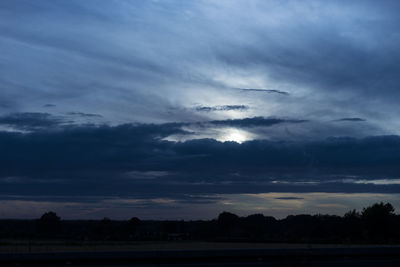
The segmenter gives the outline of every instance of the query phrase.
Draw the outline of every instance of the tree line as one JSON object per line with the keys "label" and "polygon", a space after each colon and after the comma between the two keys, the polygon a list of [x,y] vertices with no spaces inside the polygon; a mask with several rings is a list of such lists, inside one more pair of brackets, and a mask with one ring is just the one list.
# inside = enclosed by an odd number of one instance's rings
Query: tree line
{"label": "tree line", "polygon": [[244,217],[225,211],[219,214],[218,218],[212,220],[184,221],[164,221],[144,220],[134,217],[125,221],[112,220],[108,218],[100,220],[63,220],[54,212],[46,212],[39,218],[35,220],[0,220],[0,239],[51,239],[85,241],[122,241],[159,240],[190,240],[213,241],[246,242],[283,242],[306,243],[344,243],[348,244],[375,243],[384,243],[389,244],[400,243],[400,215],[395,214],[392,204],[380,202],[365,208],[360,212],[356,210],[349,211],[343,216],[318,214],[314,215],[291,215],[279,220],[271,216],[265,216],[261,214],[255,214]]}

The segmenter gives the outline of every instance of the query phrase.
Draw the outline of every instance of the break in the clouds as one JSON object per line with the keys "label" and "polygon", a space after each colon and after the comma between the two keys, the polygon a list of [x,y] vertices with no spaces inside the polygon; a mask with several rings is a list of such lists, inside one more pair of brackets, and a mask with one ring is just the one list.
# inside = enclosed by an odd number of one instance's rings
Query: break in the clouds
{"label": "break in the clouds", "polygon": [[213,107],[207,106],[200,106],[195,108],[196,111],[204,112],[219,111],[232,111],[230,110],[239,111],[243,111],[249,109],[249,107],[245,105],[224,105],[220,106],[211,106]]}
{"label": "break in the clouds", "polygon": [[[400,68],[398,1],[327,1],[317,0],[295,1],[205,1],[168,0],[164,1],[49,0],[2,0],[0,4],[0,91],[1,195],[25,204],[42,194],[48,197],[43,203],[75,194],[74,199],[88,202],[88,195],[104,205],[110,205],[110,198],[125,197],[119,202],[113,202],[112,207],[137,200],[141,207],[165,208],[184,201],[200,203],[229,203],[227,195],[244,199],[242,194],[259,194],[270,192],[308,193],[313,192],[380,194],[398,193],[397,181],[399,120]],[[275,202],[300,203],[302,196],[274,196]],[[70,214],[80,206],[74,202]],[[335,207],[334,203],[322,203],[327,207]],[[96,209],[88,204],[87,209]]]}

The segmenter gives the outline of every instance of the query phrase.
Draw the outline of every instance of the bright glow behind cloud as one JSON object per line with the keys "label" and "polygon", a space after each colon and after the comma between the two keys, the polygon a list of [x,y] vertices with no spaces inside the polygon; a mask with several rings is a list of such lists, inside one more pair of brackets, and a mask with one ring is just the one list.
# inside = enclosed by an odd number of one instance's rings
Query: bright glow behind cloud
{"label": "bright glow behind cloud", "polygon": [[222,137],[220,137],[216,139],[223,142],[227,141],[231,141],[239,143],[242,143],[246,141],[252,140],[252,135],[249,133],[243,130],[232,128],[228,128],[226,129],[222,129],[221,132],[223,132],[221,136]]}

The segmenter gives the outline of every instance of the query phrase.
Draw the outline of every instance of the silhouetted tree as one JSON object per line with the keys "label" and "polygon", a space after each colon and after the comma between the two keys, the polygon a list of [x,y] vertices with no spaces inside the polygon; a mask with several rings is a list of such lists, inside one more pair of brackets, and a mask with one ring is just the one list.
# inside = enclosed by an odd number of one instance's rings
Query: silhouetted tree
{"label": "silhouetted tree", "polygon": [[281,226],[281,237],[286,241],[293,242],[291,241],[300,242],[309,242],[311,237],[312,237],[317,223],[317,218],[313,216],[305,214],[299,215],[290,215],[288,216],[280,222]]}
{"label": "silhouetted tree", "polygon": [[225,237],[232,236],[232,234],[234,227],[236,227],[239,221],[239,217],[235,214],[229,212],[225,212],[225,211],[221,213],[220,213],[217,220],[219,232],[221,235]]}
{"label": "silhouetted tree", "polygon": [[347,219],[360,219],[361,217],[360,213],[354,209],[350,211],[348,211],[348,212],[344,214],[344,218]]}
{"label": "silhouetted tree", "polygon": [[393,206],[389,203],[379,202],[381,203],[376,203],[369,207],[363,209],[361,217],[365,225],[367,238],[371,239],[375,242],[380,242],[385,241],[389,238],[391,238],[392,233],[394,229],[394,218],[395,220],[394,210]]}
{"label": "silhouetted tree", "polygon": [[41,236],[50,237],[54,237],[58,235],[60,231],[61,227],[61,218],[54,212],[50,211],[43,214],[40,219],[39,218],[36,222],[38,232]]}
{"label": "silhouetted tree", "polygon": [[133,217],[128,221],[127,226],[127,231],[130,238],[131,239],[135,237],[136,232],[137,228],[141,222],[141,220],[140,219],[136,217]]}
{"label": "silhouetted tree", "polygon": [[140,224],[141,220],[140,219],[136,217],[132,217],[128,222],[130,226],[134,226],[135,227]]}
{"label": "silhouetted tree", "polygon": [[225,212],[225,211],[221,213],[220,213],[218,217],[218,222],[219,226],[224,227],[231,227],[236,224],[239,220],[239,217],[235,214],[229,212]]}
{"label": "silhouetted tree", "polygon": [[384,204],[383,202],[379,202],[381,203],[376,203],[369,207],[363,209],[362,214],[361,213],[362,218],[368,220],[372,220],[377,219],[375,220],[380,220],[384,218],[387,218],[394,215],[394,207],[389,203]]}
{"label": "silhouetted tree", "polygon": [[261,239],[264,237],[264,233],[267,225],[265,223],[265,218],[263,214],[253,214],[255,215],[250,215],[243,219],[246,230],[247,235],[252,239]]}
{"label": "silhouetted tree", "polygon": [[362,241],[363,227],[361,219],[361,214],[357,211],[354,209],[344,214],[343,218],[343,222],[342,235],[345,243],[353,243]]}
{"label": "silhouetted tree", "polygon": [[51,211],[44,213],[39,220],[42,221],[46,222],[59,223],[61,219],[55,212]]}
{"label": "silhouetted tree", "polygon": [[109,217],[105,217],[100,221],[98,222],[94,230],[95,235],[95,239],[110,240],[113,234],[113,227],[111,219],[107,218]]}

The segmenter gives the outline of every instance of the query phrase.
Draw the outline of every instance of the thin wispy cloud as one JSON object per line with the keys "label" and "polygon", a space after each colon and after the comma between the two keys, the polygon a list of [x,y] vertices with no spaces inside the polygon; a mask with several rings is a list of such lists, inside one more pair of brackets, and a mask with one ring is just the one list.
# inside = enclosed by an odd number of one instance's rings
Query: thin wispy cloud
{"label": "thin wispy cloud", "polygon": [[289,93],[287,92],[274,89],[261,89],[245,88],[237,88],[237,89],[242,91],[243,92],[253,92],[270,93],[274,93],[284,95],[289,95]]}
{"label": "thin wispy cloud", "polygon": [[65,114],[69,115],[83,117],[101,117],[99,118],[103,117],[99,114],[88,113],[78,112],[68,112]]}
{"label": "thin wispy cloud", "polygon": [[347,118],[343,118],[335,120],[337,122],[364,122],[367,120],[360,118],[354,117],[351,117]]}

